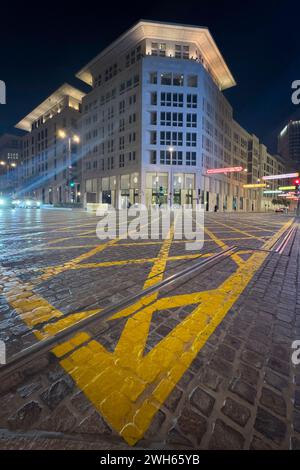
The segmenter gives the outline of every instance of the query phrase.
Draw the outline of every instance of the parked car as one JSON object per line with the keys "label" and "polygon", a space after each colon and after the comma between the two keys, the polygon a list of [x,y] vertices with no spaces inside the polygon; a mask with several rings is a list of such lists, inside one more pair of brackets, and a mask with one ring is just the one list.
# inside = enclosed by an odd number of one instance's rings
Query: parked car
{"label": "parked car", "polygon": [[286,210],[283,208],[277,208],[276,207],[275,212],[279,212],[282,213]]}

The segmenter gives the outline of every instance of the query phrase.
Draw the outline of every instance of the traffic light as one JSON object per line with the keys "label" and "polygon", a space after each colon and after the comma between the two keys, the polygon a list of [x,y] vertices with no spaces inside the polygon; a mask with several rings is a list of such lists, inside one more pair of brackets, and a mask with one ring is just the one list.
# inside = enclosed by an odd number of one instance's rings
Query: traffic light
{"label": "traffic light", "polygon": [[74,188],[75,186],[75,182],[71,180],[69,184],[71,188]]}

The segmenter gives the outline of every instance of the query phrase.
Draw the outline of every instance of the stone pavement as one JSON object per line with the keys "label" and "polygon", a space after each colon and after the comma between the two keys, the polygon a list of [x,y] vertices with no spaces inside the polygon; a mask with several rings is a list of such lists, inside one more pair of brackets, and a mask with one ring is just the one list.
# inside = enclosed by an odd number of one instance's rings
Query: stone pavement
{"label": "stone pavement", "polygon": [[[291,363],[292,341],[300,338],[299,259],[300,234],[299,229],[288,256],[250,249],[268,249],[293,220],[280,214],[209,214],[205,221],[205,241],[202,253],[206,259],[226,246],[239,245],[239,251],[218,264],[183,282],[161,289],[119,312],[106,322],[98,320],[87,328],[74,334],[56,348],[0,381],[1,406],[0,413],[0,448],[75,448],[124,449],[128,447],[158,449],[284,449],[300,447],[300,367]],[[177,241],[99,243],[95,236],[96,218],[87,214],[47,214],[40,212],[10,217],[8,213],[1,229],[1,267],[3,295],[1,301],[0,338],[8,343],[10,355],[75,323],[81,318],[94,315],[102,309],[150,286],[194,260],[200,253],[186,252]]]}

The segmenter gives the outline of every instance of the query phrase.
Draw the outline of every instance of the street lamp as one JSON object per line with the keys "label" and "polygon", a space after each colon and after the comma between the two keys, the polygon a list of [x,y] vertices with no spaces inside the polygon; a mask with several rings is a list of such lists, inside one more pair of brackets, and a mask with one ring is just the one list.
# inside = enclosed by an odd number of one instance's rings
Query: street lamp
{"label": "street lamp", "polygon": [[170,157],[171,170],[170,173],[170,204],[172,208],[173,202],[173,153],[174,149],[171,145],[171,147],[169,147]]}
{"label": "street lamp", "polygon": [[[67,179],[70,180],[72,175],[71,173],[72,167],[72,142],[76,143],[74,144],[79,144],[80,142],[80,137],[76,134],[72,132],[71,131],[69,135],[65,130],[59,128],[58,133],[58,137],[63,140],[67,138],[68,144],[68,175]],[[68,184],[68,198],[72,203],[71,192],[70,187]]]}

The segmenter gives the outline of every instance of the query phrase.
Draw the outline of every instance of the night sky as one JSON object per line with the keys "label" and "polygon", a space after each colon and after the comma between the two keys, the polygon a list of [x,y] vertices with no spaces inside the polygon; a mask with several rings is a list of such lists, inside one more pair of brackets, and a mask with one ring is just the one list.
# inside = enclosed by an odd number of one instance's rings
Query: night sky
{"label": "night sky", "polygon": [[272,151],[276,151],[276,136],[289,118],[300,118],[300,105],[296,106],[291,103],[291,82],[300,78],[300,1],[281,1],[248,1],[242,0],[238,2],[207,0],[141,1],[137,3],[125,1],[119,5],[114,1],[103,0],[74,3],[62,1],[58,2],[25,2],[19,5],[12,2],[1,3],[0,52],[0,79],[5,81],[7,86],[7,105],[0,105],[0,133],[12,131],[15,124],[64,82],[68,82],[87,91],[87,87],[74,77],[75,73],[112,41],[141,18],[145,19],[175,22],[208,27],[238,85],[224,93],[233,107],[235,119],[250,132],[255,133]]}

